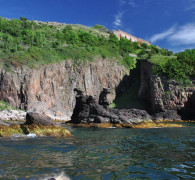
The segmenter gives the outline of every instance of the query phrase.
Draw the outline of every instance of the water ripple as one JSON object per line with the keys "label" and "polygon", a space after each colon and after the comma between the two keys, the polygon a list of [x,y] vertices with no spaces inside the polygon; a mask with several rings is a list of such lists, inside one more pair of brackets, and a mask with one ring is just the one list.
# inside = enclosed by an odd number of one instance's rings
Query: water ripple
{"label": "water ripple", "polygon": [[191,179],[195,178],[195,167],[194,140],[195,134],[194,127],[182,128],[142,129],[118,129],[76,128],[70,128],[71,133],[74,134],[75,138],[61,139],[63,138],[49,138],[45,137],[39,138],[23,138],[20,142],[20,138],[10,139],[0,139],[0,179],[37,180],[43,179],[49,177],[59,176],[61,172],[65,172],[68,177],[73,180],[88,179],[101,179],[105,180],[114,179],[152,179],[157,180],[169,179],[173,180],[184,179]]}

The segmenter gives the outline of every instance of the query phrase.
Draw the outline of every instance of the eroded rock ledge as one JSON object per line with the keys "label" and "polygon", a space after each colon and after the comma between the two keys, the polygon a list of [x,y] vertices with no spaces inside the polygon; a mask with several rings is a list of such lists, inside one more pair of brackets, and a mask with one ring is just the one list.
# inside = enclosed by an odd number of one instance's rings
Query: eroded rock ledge
{"label": "eroded rock ledge", "polygon": [[100,94],[99,101],[97,101],[94,97],[86,95],[84,95],[82,91],[78,89],[74,89],[74,90],[77,94],[76,99],[76,104],[71,119],[72,120],[67,123],[80,124],[101,123],[122,124],[135,124],[143,122],[152,122],[151,117],[145,110],[131,109],[112,109],[108,107],[109,105],[107,98],[106,97],[108,93],[109,95],[109,90],[104,88],[103,93]]}

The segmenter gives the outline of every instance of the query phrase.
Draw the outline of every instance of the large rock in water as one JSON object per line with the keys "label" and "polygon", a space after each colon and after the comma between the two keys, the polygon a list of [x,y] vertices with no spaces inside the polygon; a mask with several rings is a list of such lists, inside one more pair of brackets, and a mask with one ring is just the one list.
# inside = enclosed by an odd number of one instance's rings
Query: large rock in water
{"label": "large rock in water", "polygon": [[111,123],[115,124],[122,123],[126,123],[130,124],[143,122],[151,119],[150,115],[144,110],[132,109],[121,109],[123,110],[116,109],[112,109],[106,106],[104,102],[102,102],[102,105],[98,104],[96,99],[95,99],[91,96],[85,95],[84,96],[82,91],[77,89],[73,90],[77,92],[76,101],[76,103],[70,123],[78,124],[81,123]]}
{"label": "large rock in water", "polygon": [[34,125],[49,126],[54,126],[55,124],[51,118],[43,114],[41,114],[33,112],[28,112],[26,116],[26,120],[25,125]]}

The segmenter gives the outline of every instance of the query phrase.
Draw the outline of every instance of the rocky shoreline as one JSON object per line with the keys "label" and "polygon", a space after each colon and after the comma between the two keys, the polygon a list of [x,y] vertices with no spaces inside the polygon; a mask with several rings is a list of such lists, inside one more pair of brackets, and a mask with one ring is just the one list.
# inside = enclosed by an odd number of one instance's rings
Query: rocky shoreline
{"label": "rocky shoreline", "polygon": [[98,101],[96,98],[89,95],[84,95],[84,92],[82,90],[75,88],[74,90],[76,93],[76,102],[71,119],[72,120],[67,121],[56,119],[48,114],[44,112],[40,113],[34,112],[27,112],[20,110],[15,110],[11,109],[2,111],[0,113],[0,125],[9,126],[15,124],[22,124],[22,122],[26,122],[22,125],[51,126],[56,126],[56,123],[53,121],[58,121],[63,124],[64,123],[70,125],[82,127],[89,127],[112,128],[144,128],[167,127],[181,127],[181,125],[171,124],[167,124],[163,122],[169,121],[173,121],[177,122],[181,121],[181,117],[177,113],[177,112],[173,110],[157,113],[153,115],[148,114],[146,110],[132,109],[115,109],[109,108],[110,103],[108,97],[111,92],[109,88],[104,88],[100,95]]}
{"label": "rocky shoreline", "polygon": [[28,112],[25,117],[26,121],[22,123],[20,122],[22,121],[13,124],[5,120],[4,121],[0,121],[0,137],[9,137],[15,135],[25,135],[34,134],[37,136],[43,136],[62,137],[67,137],[71,136],[71,133],[66,129],[60,126],[52,120],[52,119],[45,115],[32,112]]}
{"label": "rocky shoreline", "polygon": [[26,113],[27,114],[25,111],[21,110],[8,110],[10,109],[6,110],[0,111],[0,120],[3,121],[1,120],[8,121],[12,121],[10,120],[15,121],[22,120],[24,121],[26,117]]}
{"label": "rocky shoreline", "polygon": [[100,95],[98,100],[91,96],[84,95],[82,90],[76,89],[73,90],[77,93],[76,98],[76,103],[71,120],[67,124],[80,127],[87,127],[110,128],[146,128],[169,127],[183,127],[179,124],[169,124],[161,122],[158,123],[157,120],[165,120],[162,118],[167,118],[168,121],[171,118],[176,118],[174,120],[181,120],[173,111],[159,113],[152,116],[148,114],[145,110],[133,109],[113,109],[109,108],[109,102],[106,96],[110,93],[109,89],[104,88]]}
{"label": "rocky shoreline", "polygon": [[[132,69],[129,76],[129,70],[109,59],[98,59],[94,62],[87,62],[86,64],[74,65],[73,60],[64,61],[59,64],[46,65],[39,69],[32,69],[27,67],[15,68],[14,67],[13,72],[9,72],[2,68],[0,68],[1,77],[0,78],[0,100],[6,102],[14,108],[21,109],[30,112],[34,112],[43,113],[54,120],[65,121],[70,120],[76,103],[75,98],[74,88],[82,89],[84,94],[96,98],[105,94],[101,92],[104,87],[110,89],[110,93],[107,99],[109,103],[113,102],[117,96],[128,92],[129,88],[134,86],[134,81],[138,82],[139,89],[136,96],[148,104],[144,109],[150,115],[152,120],[183,120],[195,119],[195,87],[187,87],[183,88],[179,87],[175,81],[169,81],[163,75],[162,77],[155,75],[152,71],[152,64],[144,60],[139,62],[136,69],[137,73],[134,74]],[[0,119],[11,120],[24,119],[25,115],[20,114],[20,112],[6,110],[0,113]],[[137,110],[126,110],[118,112],[115,110],[106,110],[110,113],[121,117],[132,113],[137,114]],[[102,102],[97,102],[101,105]]]}

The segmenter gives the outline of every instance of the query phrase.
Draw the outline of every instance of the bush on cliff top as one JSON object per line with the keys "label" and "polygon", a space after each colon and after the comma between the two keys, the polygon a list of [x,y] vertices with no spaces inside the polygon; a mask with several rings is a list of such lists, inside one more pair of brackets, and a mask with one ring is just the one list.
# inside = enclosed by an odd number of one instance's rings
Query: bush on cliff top
{"label": "bush on cliff top", "polygon": [[106,28],[101,25],[96,25],[91,28],[80,25],[50,25],[43,23],[33,21],[29,21],[25,18],[15,19],[8,20],[0,17],[0,48],[1,60],[5,68],[9,68],[11,66],[17,66],[27,65],[34,68],[42,64],[55,63],[67,59],[72,59],[76,61],[81,60],[85,61],[90,60],[94,60],[94,57],[111,58],[118,60],[118,62],[124,65],[129,68],[134,68],[136,63],[134,58],[129,57],[129,53],[138,52],[146,53],[145,49],[150,47],[151,51],[160,52],[155,46],[142,45],[141,47],[137,42],[132,42],[124,38],[119,41],[117,37],[109,32]]}
{"label": "bush on cliff top", "polygon": [[156,74],[160,75],[164,75],[168,77],[168,79],[175,79],[178,83],[180,85],[186,86],[190,86],[192,85],[190,79],[191,79],[195,78],[195,49],[190,50],[188,49],[183,52],[181,52],[177,54],[177,58],[174,58],[166,59],[165,62],[157,63],[153,66],[153,70]]}

